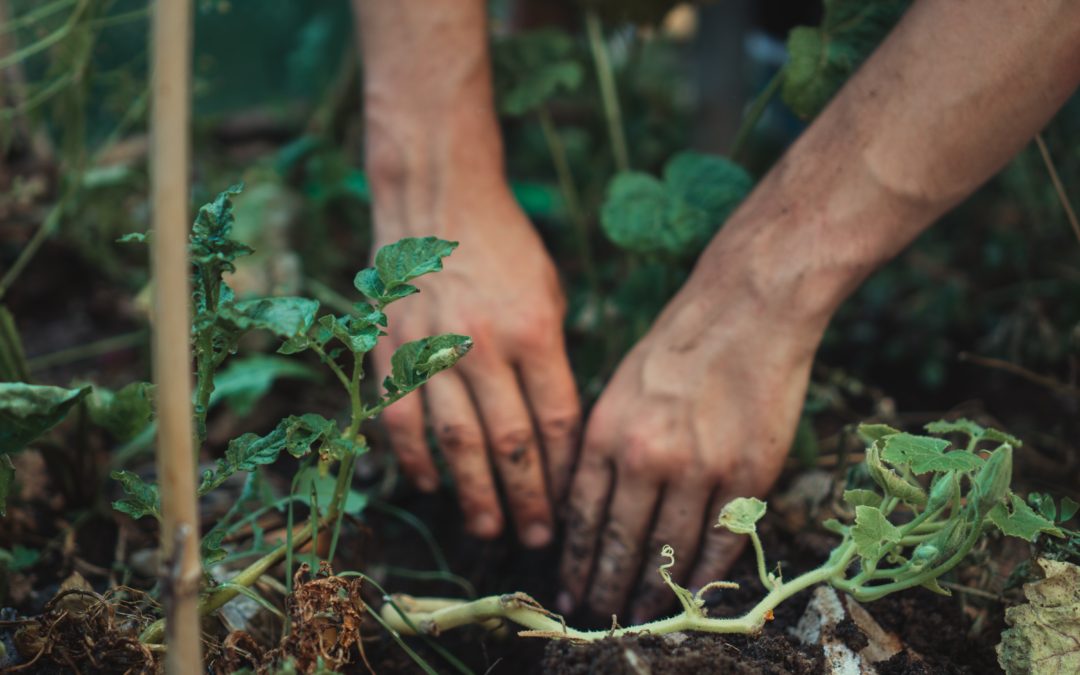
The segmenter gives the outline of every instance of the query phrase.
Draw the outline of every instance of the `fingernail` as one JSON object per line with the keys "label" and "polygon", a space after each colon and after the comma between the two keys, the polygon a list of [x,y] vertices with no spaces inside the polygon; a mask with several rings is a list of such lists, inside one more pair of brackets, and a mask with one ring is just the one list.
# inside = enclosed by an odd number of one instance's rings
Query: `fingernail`
{"label": "fingernail", "polygon": [[574,603],[571,595],[565,591],[561,591],[556,598],[556,607],[559,612],[563,614],[570,614],[574,608]]}
{"label": "fingernail", "polygon": [[483,538],[490,538],[496,536],[499,532],[499,522],[497,518],[489,513],[482,513],[473,520],[470,529],[473,535]]}
{"label": "fingernail", "polygon": [[522,541],[527,547],[534,548],[542,547],[550,543],[552,535],[550,527],[545,524],[539,523],[535,523],[527,526],[522,535]]}

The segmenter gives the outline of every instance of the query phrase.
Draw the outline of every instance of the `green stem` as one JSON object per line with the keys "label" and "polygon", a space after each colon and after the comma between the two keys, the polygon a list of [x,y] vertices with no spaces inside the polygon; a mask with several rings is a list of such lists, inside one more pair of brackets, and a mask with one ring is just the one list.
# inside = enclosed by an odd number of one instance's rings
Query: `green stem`
{"label": "green stem", "polygon": [[0,299],[3,297],[48,238],[55,232],[59,224],[61,216],[67,200],[63,198],[50,211],[11,267],[0,279]]}
{"label": "green stem", "polygon": [[685,613],[636,626],[616,627],[611,630],[583,631],[567,627],[560,618],[537,605],[531,598],[522,594],[491,596],[474,601],[448,605],[446,600],[425,600],[399,596],[394,598],[395,603],[410,620],[406,621],[384,606],[381,617],[396,630],[404,634],[417,634],[410,624],[415,625],[421,633],[434,634],[459,626],[480,623],[493,619],[508,619],[528,629],[523,635],[528,636],[569,639],[576,641],[592,641],[641,633],[662,634],[684,631],[693,631],[734,634],[753,634],[759,632],[772,614],[772,610],[791,596],[811,586],[834,579],[843,573],[855,555],[854,545],[848,541],[837,548],[823,566],[776,586],[753,608],[740,618],[713,618]]}
{"label": "green stem", "polygon": [[47,4],[26,13],[21,16],[13,18],[0,27],[0,35],[8,33],[28,26],[70,5],[74,4],[74,0],[54,0],[54,2]]}
{"label": "green stem", "polygon": [[771,590],[776,586],[776,582],[771,578],[768,572],[762,544],[760,538],[755,531],[751,531],[749,535],[755,552],[759,577],[763,585],[767,590]]}
{"label": "green stem", "polygon": [[565,150],[565,146],[546,105],[541,105],[537,111],[540,126],[550,153],[560,188],[573,228],[583,271],[594,299],[599,297],[599,280],[593,263],[588,222],[581,206],[579,195]]}
{"label": "green stem", "polygon": [[740,156],[751,133],[762,117],[769,103],[779,90],[784,80],[785,68],[781,68],[772,78],[766,86],[756,97],[747,112],[737,132],[728,155],[734,160]]}
{"label": "green stem", "polygon": [[149,334],[147,330],[139,330],[133,332],[114,336],[74,347],[35,357],[27,360],[27,367],[32,371],[37,372],[54,366],[61,365],[108,354],[121,350],[139,346],[145,346]]}
{"label": "green stem", "polygon": [[80,0],[66,21],[61,27],[37,41],[0,59],[0,69],[6,68],[11,65],[19,62],[49,48],[59,42],[69,34],[86,8],[87,0]]}
{"label": "green stem", "polygon": [[322,347],[317,344],[313,343],[310,348],[316,353],[319,358],[333,373],[338,380],[350,395],[350,400],[352,397],[352,390],[349,378],[345,374],[341,368],[325,351]]}
{"label": "green stem", "polygon": [[629,171],[630,167],[628,148],[625,136],[614,75],[606,45],[604,40],[601,22],[595,11],[586,9],[585,19],[588,41],[593,58],[614,159],[616,169],[621,172]]}

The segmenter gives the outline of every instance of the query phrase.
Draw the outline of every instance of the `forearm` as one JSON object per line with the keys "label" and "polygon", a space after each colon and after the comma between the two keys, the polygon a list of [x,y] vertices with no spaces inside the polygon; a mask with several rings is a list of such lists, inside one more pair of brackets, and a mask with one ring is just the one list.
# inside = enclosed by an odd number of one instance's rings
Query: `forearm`
{"label": "forearm", "polygon": [[354,0],[364,68],[365,161],[373,192],[377,227],[394,229],[396,234],[439,233],[439,214],[448,207],[447,201],[481,197],[487,193],[504,189],[502,149],[494,108],[486,26],[486,6],[484,0]]}
{"label": "forearm", "polygon": [[705,254],[695,274],[697,284],[717,282],[737,261],[748,283],[779,312],[802,316],[821,330],[836,307],[867,274],[907,245],[918,233],[999,170],[1047,122],[1080,82],[1080,3],[1073,0],[1030,2],[1009,0],[926,0],[916,3],[896,29],[768,175]]}

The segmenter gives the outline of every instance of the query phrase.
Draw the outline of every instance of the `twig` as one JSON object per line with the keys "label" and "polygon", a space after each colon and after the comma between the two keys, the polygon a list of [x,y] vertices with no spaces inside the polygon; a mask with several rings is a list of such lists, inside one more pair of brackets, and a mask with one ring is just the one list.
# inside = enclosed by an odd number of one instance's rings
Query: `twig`
{"label": "twig", "polygon": [[1049,388],[1060,394],[1076,397],[1080,397],[1080,387],[1078,387],[1060,382],[1053,378],[1033,372],[1017,364],[1000,359],[981,356],[965,352],[961,352],[958,356],[960,361],[973,363],[977,365],[1004,371],[1016,375],[1036,384]]}
{"label": "twig", "polygon": [[601,22],[595,11],[586,9],[585,18],[588,40],[594,63],[616,168],[620,172],[629,171],[630,167],[628,148],[623,127],[622,117],[612,68],[603,35]]}
{"label": "twig", "polygon": [[768,104],[779,90],[784,78],[785,69],[781,68],[754,100],[742,121],[731,146],[729,156],[734,160],[741,154],[750,135],[767,108]]}
{"label": "twig", "polygon": [[9,269],[0,280],[0,300],[4,297],[7,291],[13,284],[40,248],[56,229],[66,202],[62,200],[54,205],[35,233]]}
{"label": "twig", "polygon": [[1077,239],[1080,243],[1080,221],[1070,202],[1064,187],[1054,165],[1046,144],[1041,134],[1037,134],[1035,139],[1041,155],[1049,173],[1053,185],[1064,210],[1067,219],[1070,224]]}
{"label": "twig", "polygon": [[30,371],[37,372],[54,366],[63,365],[85,359],[97,357],[126,349],[144,345],[149,334],[148,330],[139,330],[132,332],[113,336],[85,344],[30,358],[26,361]]}
{"label": "twig", "polygon": [[199,615],[199,587],[202,577],[199,549],[199,524],[196,500],[191,372],[189,267],[187,242],[189,225],[190,78],[192,10],[189,2],[178,0],[155,4],[152,21],[151,118],[151,187],[154,233],[151,245],[154,280],[154,301],[158,311],[153,329],[153,370],[157,389],[159,429],[157,451],[162,504],[161,547],[163,560],[173,561],[172,570],[165,569],[161,587],[173,589],[172,597],[165,597],[165,631],[167,635],[166,674],[203,672]]}

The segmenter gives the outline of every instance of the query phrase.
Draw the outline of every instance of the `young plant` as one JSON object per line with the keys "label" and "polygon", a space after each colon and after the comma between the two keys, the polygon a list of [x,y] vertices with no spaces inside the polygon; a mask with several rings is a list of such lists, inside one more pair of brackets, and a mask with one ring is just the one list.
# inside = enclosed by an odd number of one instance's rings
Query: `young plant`
{"label": "young plant", "polygon": [[[656,634],[690,630],[707,632],[754,634],[760,632],[779,604],[808,587],[825,583],[862,601],[871,601],[918,585],[949,596],[937,579],[957,566],[991,528],[1032,542],[1041,532],[1060,537],[1063,531],[1049,518],[1035,511],[1010,489],[1013,451],[1021,442],[1010,435],[964,420],[931,423],[925,428],[931,435],[911,435],[884,425],[862,425],[858,431],[868,445],[865,462],[868,487],[848,490],[842,496],[850,514],[846,521],[830,520],[822,524],[841,538],[822,566],[788,580],[770,571],[755,525],[766,513],[766,503],[754,498],[738,498],[725,505],[715,526],[750,537],[756,557],[758,576],[767,593],[747,614],[736,618],[709,618],[703,596],[708,590],[738,587],[731,582],[712,582],[695,594],[675,583],[668,570],[675,562],[675,551],[666,545],[661,552],[669,561],[658,570],[683,607],[681,614],[644,624],[597,631],[568,629],[563,620],[520,593],[489,597],[470,602],[449,603],[445,600],[400,597],[382,609],[383,618],[404,634],[419,632],[434,635],[456,626],[505,618],[527,628],[521,635],[585,641],[646,632]],[[965,443],[957,448],[942,435],[964,437]]]}
{"label": "young plant", "polygon": [[[250,248],[231,238],[233,220],[231,197],[242,190],[238,185],[227,190],[199,211],[190,239],[193,297],[192,337],[196,376],[194,410],[197,447],[205,440],[205,420],[214,390],[214,373],[236,349],[241,336],[251,330],[265,330],[285,340],[277,352],[288,356],[310,350],[328,367],[350,401],[346,426],[312,413],[288,416],[266,435],[246,433],[231,441],[213,469],[205,471],[197,490],[202,497],[239,472],[249,472],[243,492],[226,515],[203,538],[202,551],[205,568],[226,559],[223,540],[244,525],[255,523],[243,510],[259,497],[258,468],[274,463],[284,451],[296,458],[317,455],[320,475],[326,476],[335,463],[338,467],[327,509],[322,513],[317,495],[310,500],[311,511],[307,524],[284,543],[266,548],[257,530],[253,549],[233,556],[261,556],[226,583],[212,586],[199,600],[200,615],[211,613],[239,594],[323,527],[333,528],[328,560],[333,558],[343,516],[347,509],[356,457],[369,449],[360,427],[385,408],[420,387],[434,374],[453,365],[472,347],[469,337],[447,333],[403,344],[392,354],[390,375],[383,381],[384,391],[376,400],[363,400],[364,358],[385,334],[387,306],[419,291],[410,281],[442,268],[442,261],[458,244],[431,237],[404,239],[377,251],[374,267],[358,272],[353,284],[367,299],[354,304],[351,313],[319,315],[319,302],[305,298],[277,297],[238,301],[224,279],[237,258],[252,253]],[[113,506],[134,517],[160,516],[158,488],[123,470],[114,474],[128,496]],[[159,642],[163,636],[163,624],[159,620],[143,633],[144,642]],[[292,496],[271,504],[269,508],[304,499]]]}

